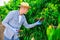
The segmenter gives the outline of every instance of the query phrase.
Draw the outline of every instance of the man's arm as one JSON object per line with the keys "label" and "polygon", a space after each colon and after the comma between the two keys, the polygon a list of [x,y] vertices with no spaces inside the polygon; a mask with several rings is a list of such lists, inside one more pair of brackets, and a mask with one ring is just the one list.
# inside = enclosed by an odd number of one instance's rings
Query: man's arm
{"label": "man's arm", "polygon": [[[38,25],[37,22],[32,24],[28,24],[24,15],[24,20],[23,25],[27,28],[31,28],[37,25]],[[41,24],[41,23],[40,22],[40,24]]]}
{"label": "man's arm", "polygon": [[2,21],[2,24],[7,28],[13,29],[12,28],[9,24],[9,22],[13,17],[14,12],[13,14],[13,12],[9,12],[5,19]]}

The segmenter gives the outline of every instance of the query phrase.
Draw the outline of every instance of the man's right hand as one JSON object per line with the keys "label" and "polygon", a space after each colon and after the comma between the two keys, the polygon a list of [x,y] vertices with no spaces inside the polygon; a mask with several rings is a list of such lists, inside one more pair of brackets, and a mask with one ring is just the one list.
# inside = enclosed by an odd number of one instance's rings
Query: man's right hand
{"label": "man's right hand", "polygon": [[36,23],[37,25],[41,25],[42,23],[39,19]]}
{"label": "man's right hand", "polygon": [[11,29],[17,34],[18,34],[18,30],[16,29]]}

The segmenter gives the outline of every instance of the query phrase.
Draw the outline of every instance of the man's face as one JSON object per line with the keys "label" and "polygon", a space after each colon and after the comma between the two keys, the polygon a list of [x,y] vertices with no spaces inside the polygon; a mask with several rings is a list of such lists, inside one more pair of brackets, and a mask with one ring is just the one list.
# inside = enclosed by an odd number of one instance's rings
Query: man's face
{"label": "man's face", "polygon": [[22,14],[26,14],[27,13],[29,8],[23,7],[19,8],[21,9]]}

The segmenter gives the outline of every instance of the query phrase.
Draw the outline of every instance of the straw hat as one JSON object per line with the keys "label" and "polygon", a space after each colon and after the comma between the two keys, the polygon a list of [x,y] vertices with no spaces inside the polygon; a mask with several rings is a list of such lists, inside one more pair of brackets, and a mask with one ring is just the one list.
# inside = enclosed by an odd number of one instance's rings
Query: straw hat
{"label": "straw hat", "polygon": [[21,7],[31,8],[27,2],[22,2],[20,6]]}

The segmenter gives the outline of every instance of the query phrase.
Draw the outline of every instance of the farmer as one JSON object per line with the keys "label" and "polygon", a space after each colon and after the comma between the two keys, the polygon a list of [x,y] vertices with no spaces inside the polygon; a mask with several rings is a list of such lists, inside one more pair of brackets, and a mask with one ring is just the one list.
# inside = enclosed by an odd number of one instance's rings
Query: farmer
{"label": "farmer", "polygon": [[23,25],[27,28],[31,28],[37,25],[40,25],[41,23],[41,21],[38,21],[32,24],[28,24],[24,15],[25,14],[28,12],[29,8],[31,8],[27,2],[22,2],[20,6],[20,9],[18,10],[10,11],[6,17],[2,22],[2,23],[5,27],[4,34],[4,40],[19,40],[18,36],[18,32],[21,27],[21,25]]}

